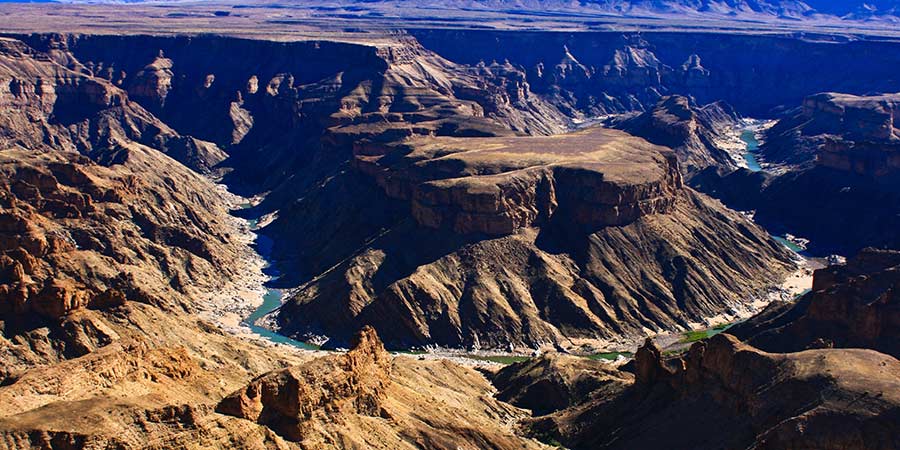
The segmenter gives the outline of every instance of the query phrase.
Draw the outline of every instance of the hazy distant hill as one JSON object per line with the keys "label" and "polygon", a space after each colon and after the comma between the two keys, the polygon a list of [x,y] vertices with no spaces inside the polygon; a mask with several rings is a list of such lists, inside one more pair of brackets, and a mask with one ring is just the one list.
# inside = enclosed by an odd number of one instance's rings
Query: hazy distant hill
{"label": "hazy distant hill", "polygon": [[[276,0],[264,3],[314,8],[324,7],[376,9],[387,8],[413,9],[417,8],[440,9],[511,10],[539,12],[567,12],[611,14],[636,16],[647,15],[668,15],[672,14],[755,20],[764,20],[768,17],[792,20],[810,19],[831,21],[837,19],[862,20],[900,21],[900,0],[313,0]],[[188,0],[0,0],[0,3],[17,2],[106,3],[183,2]]]}
{"label": "hazy distant hill", "polygon": [[418,6],[455,7],[481,9],[516,9],[540,11],[545,10],[563,10],[625,14],[633,15],[650,14],[683,14],[740,17],[753,17],[766,16],[790,19],[819,18],[838,18],[860,20],[876,18],[881,19],[896,20],[900,7],[900,0],[423,0],[399,0],[375,1],[361,0],[357,2],[338,2],[345,5],[349,3],[365,3],[370,5],[374,3],[413,4]]}

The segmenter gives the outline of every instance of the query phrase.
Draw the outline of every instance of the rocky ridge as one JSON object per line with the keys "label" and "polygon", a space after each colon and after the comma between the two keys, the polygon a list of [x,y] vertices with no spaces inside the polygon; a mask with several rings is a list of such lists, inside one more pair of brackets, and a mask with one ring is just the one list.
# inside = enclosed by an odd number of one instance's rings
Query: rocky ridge
{"label": "rocky ridge", "polygon": [[0,49],[0,74],[9,90],[0,92],[2,123],[0,196],[3,205],[0,268],[0,318],[4,331],[4,378],[25,369],[87,354],[116,340],[120,331],[109,323],[109,313],[133,301],[172,311],[196,310],[191,297],[213,291],[238,276],[238,268],[227,262],[241,258],[250,251],[229,240],[233,220],[228,214],[228,206],[208,180],[168,157],[173,140],[191,140],[176,134],[113,85],[67,69],[56,64],[49,55],[38,52],[18,41],[3,40]]}
{"label": "rocky ridge", "polygon": [[[897,428],[891,425],[897,414],[898,360],[871,350],[852,349],[807,351],[783,354],[767,353],[750,346],[727,334],[721,334],[692,346],[686,356],[666,361],[651,342],[641,348],[635,358],[635,383],[616,395],[590,399],[579,405],[528,422],[533,433],[558,439],[571,448],[651,448],[663,445],[672,448],[695,448],[701,445],[720,447],[787,448],[797,447],[874,449],[889,448],[897,437]],[[705,412],[716,410],[715,419]]]}
{"label": "rocky ridge", "polygon": [[793,303],[772,305],[751,320],[740,324],[729,331],[754,346],[764,350],[781,352],[796,351],[812,348],[870,348],[900,358],[900,341],[896,333],[900,319],[900,301],[896,293],[900,283],[898,268],[900,264],[900,252],[884,250],[865,249],[844,266],[834,266],[816,271],[812,291]]}
{"label": "rocky ridge", "polygon": [[[393,348],[438,343],[445,345],[507,347],[576,346],[579,339],[600,339],[618,334],[687,326],[725,310],[735,314],[760,288],[758,267],[766,267],[774,280],[791,267],[788,256],[752,224],[683,186],[675,158],[669,151],[617,131],[594,129],[553,137],[447,138],[414,138],[395,145],[357,143],[355,167],[380,187],[381,192],[361,191],[360,204],[395,213],[356,251],[301,286],[276,315],[282,331],[303,338],[326,334],[337,347],[347,340],[346,330],[372,324]],[[712,246],[696,243],[714,229],[719,244],[747,255],[739,261]],[[707,288],[712,280],[723,285],[722,290]],[[721,257],[730,260],[728,265],[716,263]]]}
{"label": "rocky ridge", "polygon": [[385,351],[373,328],[364,328],[355,336],[353,346],[347,353],[318,359],[309,364],[287,368],[257,377],[247,386],[223,399],[215,409],[220,413],[237,417],[267,426],[289,441],[298,442],[300,448],[320,448],[333,446],[343,448],[425,448],[445,449],[494,447],[499,448],[542,448],[540,444],[514,435],[512,430],[502,425],[523,416],[522,411],[488,397],[490,388],[487,382],[473,371],[442,361],[417,361],[404,357],[393,357]]}
{"label": "rocky ridge", "polygon": [[900,131],[893,125],[900,115],[900,95],[894,94],[859,96],[837,93],[822,93],[807,97],[796,113],[780,121],[768,131],[767,142],[761,149],[762,154],[771,162],[798,165],[809,164],[875,178],[884,178],[895,175],[900,164],[898,153],[900,142]]}
{"label": "rocky ridge", "polygon": [[702,106],[692,104],[690,99],[682,96],[669,96],[663,98],[650,110],[633,117],[613,119],[608,125],[646,139],[652,143],[672,148],[678,157],[680,167],[689,176],[705,168],[712,167],[719,169],[735,168],[735,162],[731,155],[721,147],[723,136],[739,126],[740,118],[730,106],[721,102]]}
{"label": "rocky ridge", "polygon": [[491,380],[498,390],[497,399],[531,410],[535,416],[545,415],[581,404],[592,398],[601,399],[618,395],[635,381],[631,373],[611,367],[609,363],[554,352],[550,352],[528,361],[512,364],[498,371]]}

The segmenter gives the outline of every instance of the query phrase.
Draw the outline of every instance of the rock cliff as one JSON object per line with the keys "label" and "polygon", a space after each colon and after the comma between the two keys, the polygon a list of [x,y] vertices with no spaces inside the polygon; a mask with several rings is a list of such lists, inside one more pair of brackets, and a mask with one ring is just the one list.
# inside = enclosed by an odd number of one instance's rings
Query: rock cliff
{"label": "rock cliff", "polygon": [[896,118],[900,118],[900,95],[894,94],[859,96],[837,93],[822,93],[807,97],[798,111],[782,120],[769,130],[767,144],[761,148],[762,155],[771,162],[798,165],[814,165],[874,178],[884,178],[895,176],[900,166],[900,130],[894,126]]}
{"label": "rock cliff", "polygon": [[900,300],[896,294],[900,284],[900,252],[870,249],[865,249],[845,266],[834,266],[816,271],[814,279],[813,290],[794,303],[775,303],[751,320],[740,324],[730,331],[744,340],[761,349],[780,352],[797,351],[809,348],[870,348],[900,358],[900,337],[897,332],[900,321]]}
{"label": "rock cliff", "polygon": [[[0,77],[9,90],[0,90],[2,136],[0,140],[0,264],[0,321],[3,327],[3,379],[23,369],[83,355],[116,340],[118,332],[106,316],[129,302],[140,302],[168,310],[192,310],[197,305],[190,297],[210,292],[238,276],[239,268],[227,262],[245,257],[249,250],[229,238],[234,226],[226,203],[211,182],[166,155],[172,153],[174,140],[192,141],[171,130],[112,84],[59,66],[48,56],[12,39],[0,41]],[[98,314],[75,314],[87,310],[102,312]]]}
{"label": "rock cliff", "polygon": [[[364,210],[375,207],[380,226],[347,255],[304,283],[276,316],[282,331],[303,338],[326,334],[337,347],[348,341],[346,330],[368,324],[374,326],[390,346],[403,347],[433,343],[456,346],[535,347],[546,345],[570,347],[579,339],[593,339],[684,326],[723,311],[734,311],[769,280],[777,279],[791,266],[782,250],[751,223],[684,187],[672,152],[614,130],[593,129],[552,137],[449,138],[414,138],[395,145],[357,145],[355,167],[373,181],[360,180],[359,194],[349,196]],[[329,211],[324,203],[306,211]],[[712,282],[723,289],[709,289]]]}
{"label": "rock cliff", "polygon": [[522,411],[490,398],[490,385],[476,372],[446,362],[418,361],[404,357],[393,357],[385,351],[373,328],[365,328],[356,335],[353,348],[347,353],[320,358],[306,365],[287,368],[258,377],[247,386],[223,399],[216,408],[218,412],[265,425],[289,441],[297,442],[300,448],[423,448],[446,449],[471,448],[542,448],[537,442],[515,436],[503,423],[523,417]]}
{"label": "rock cliff", "polygon": [[[897,438],[898,386],[895,327],[897,306],[895,302],[897,251],[866,250],[844,266],[833,266],[816,272],[814,291],[795,302],[771,307],[726,332],[698,342],[681,354],[666,354],[649,338],[629,363],[618,367],[598,367],[566,357],[552,356],[500,370],[493,382],[514,402],[530,402],[535,397],[526,395],[533,389],[562,403],[562,409],[537,411],[538,416],[522,422],[533,436],[559,442],[571,448],[696,448],[701,445],[722,448],[846,448],[873,449],[890,448]],[[589,382],[599,383],[601,390],[574,389]],[[572,374],[567,367],[582,367]]]}
{"label": "rock cliff", "polygon": [[727,171],[708,169],[691,180],[692,185],[702,191],[720,199],[732,208],[756,211],[755,220],[775,233],[791,233],[811,240],[810,249],[815,253],[852,255],[868,246],[895,248],[900,244],[900,237],[895,231],[900,224],[900,178],[898,170],[898,140],[894,124],[896,95],[884,95],[864,97],[840,94],[819,94],[808,97],[801,107],[780,120],[768,131],[765,143],[760,149],[762,159],[774,166],[771,174],[750,173],[745,170]]}
{"label": "rock cliff", "polygon": [[635,360],[636,379],[633,385],[618,395],[596,399],[570,409],[530,421],[532,432],[559,439],[570,448],[695,448],[699,447],[776,449],[781,448],[888,449],[897,438],[898,431],[894,425],[898,411],[898,361],[890,356],[870,350],[814,350],[783,354],[767,353],[745,344],[727,333],[693,345],[687,355],[666,362],[650,343],[640,349]]}
{"label": "rock cliff", "polygon": [[[775,108],[800,104],[805,97],[820,92],[835,91],[861,95],[871,92],[897,92],[900,88],[890,70],[900,59],[895,43],[876,40],[841,39],[835,36],[821,39],[801,34],[759,34],[649,31],[645,32],[600,31],[568,32],[437,29],[419,28],[410,31],[425,47],[456,63],[473,65],[479,62],[506,61],[524,72],[533,91],[592,116],[615,113],[651,110],[662,96],[677,94],[694,98],[699,105],[724,101],[745,117],[771,117]],[[554,69],[559,63],[579,69],[564,71],[565,79]],[[871,56],[870,64],[859,65],[859,54]],[[853,66],[853,71],[835,69]]]}
{"label": "rock cliff", "polygon": [[715,103],[703,106],[692,104],[690,99],[680,96],[669,96],[663,98],[650,110],[633,117],[613,119],[609,125],[645,139],[655,144],[666,146],[675,150],[681,169],[689,176],[700,170],[710,167],[724,169],[735,168],[735,162],[726,150],[722,150],[723,135],[731,129],[737,127],[740,119],[736,112],[725,103]]}

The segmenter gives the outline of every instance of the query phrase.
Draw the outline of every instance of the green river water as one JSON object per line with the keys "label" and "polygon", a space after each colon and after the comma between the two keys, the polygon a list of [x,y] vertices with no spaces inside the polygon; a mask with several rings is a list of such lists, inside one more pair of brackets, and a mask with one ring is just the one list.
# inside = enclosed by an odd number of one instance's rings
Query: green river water
{"label": "green river water", "polygon": [[745,130],[740,137],[742,141],[746,143],[746,151],[743,156],[747,164],[748,169],[754,172],[762,171],[762,168],[756,158],[755,154],[759,147],[759,143],[753,131],[749,130]]}
{"label": "green river water", "polygon": [[[316,350],[320,347],[284,336],[266,328],[256,325],[256,322],[267,314],[281,307],[283,294],[279,289],[267,288],[261,305],[243,321],[253,332],[274,343],[284,344],[308,350]],[[268,261],[272,252],[273,242],[270,238],[258,232],[258,219],[247,220],[251,228],[256,234],[256,250],[266,261],[265,272],[274,280],[278,278],[279,274],[276,269],[272,268]],[[248,208],[250,204],[242,207]]]}

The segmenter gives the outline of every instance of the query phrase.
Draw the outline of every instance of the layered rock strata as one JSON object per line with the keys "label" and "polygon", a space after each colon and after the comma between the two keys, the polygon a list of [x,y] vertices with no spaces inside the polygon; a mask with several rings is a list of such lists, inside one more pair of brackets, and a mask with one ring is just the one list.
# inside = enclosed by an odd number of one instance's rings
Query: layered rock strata
{"label": "layered rock strata", "polygon": [[532,432],[562,440],[569,448],[694,448],[701,446],[768,449],[806,447],[823,448],[888,449],[897,438],[899,430],[893,425],[898,413],[899,362],[891,356],[864,349],[814,350],[784,354],[767,353],[745,344],[727,333],[693,345],[686,355],[667,362],[651,342],[640,349],[635,359],[635,383],[617,396],[595,399],[552,415],[530,421]]}
{"label": "layered rock strata", "polygon": [[[355,168],[374,181],[356,180],[360,209],[376,208],[382,231],[374,231],[349,256],[303,284],[276,316],[282,331],[303,338],[326,334],[337,347],[348,339],[344,330],[368,324],[376,328],[390,346],[403,347],[433,343],[456,346],[575,346],[578,339],[594,339],[685,326],[724,311],[732,314],[768,280],[775,280],[791,266],[782,250],[751,223],[683,186],[672,152],[615,130],[590,129],[552,137],[416,138],[389,145],[372,140],[355,145]],[[326,200],[326,188],[308,202]],[[328,211],[324,204],[313,204],[313,211]]]}
{"label": "layered rock strata", "polygon": [[682,184],[673,155],[652,149],[650,145],[625,134],[595,128],[560,136],[528,138],[415,139],[396,146],[387,146],[382,153],[376,148],[360,148],[356,153],[357,166],[375,179],[389,196],[410,202],[411,213],[419,225],[431,228],[448,228],[459,234],[507,235],[521,229],[556,221],[591,230],[609,226],[627,225],[646,215],[671,212],[674,208],[674,199]]}
{"label": "layered rock strata", "polygon": [[794,303],[775,303],[751,320],[740,324],[730,331],[744,340],[761,349],[780,352],[797,351],[809,348],[849,348],[853,347],[870,348],[900,358],[900,337],[898,333],[900,321],[900,298],[897,294],[900,283],[900,252],[883,250],[867,249],[848,262],[847,266],[834,266],[816,271],[812,291]]}

